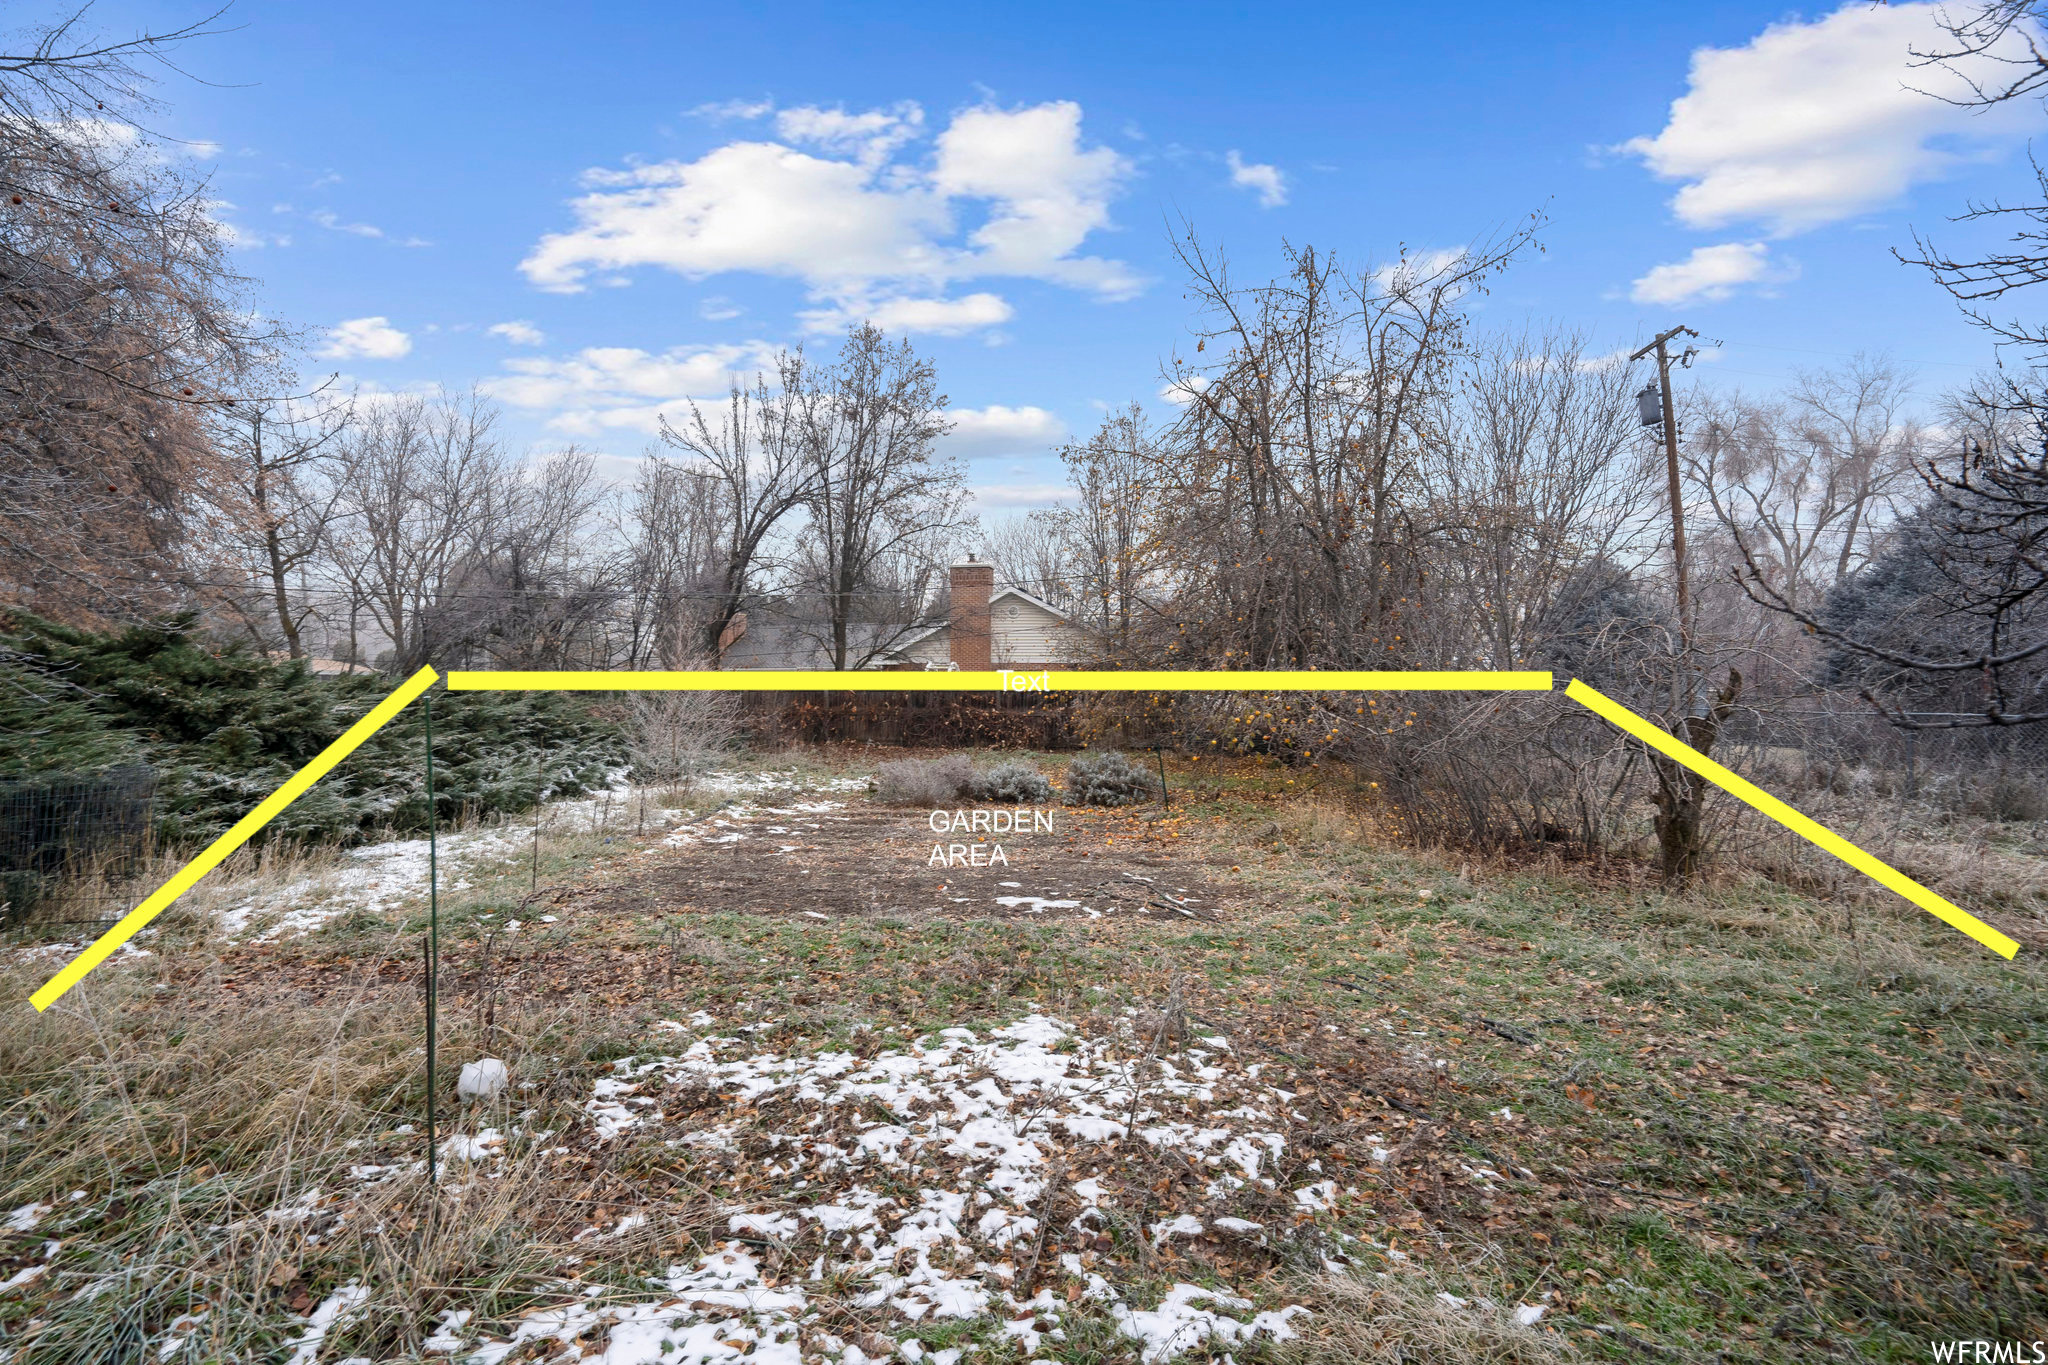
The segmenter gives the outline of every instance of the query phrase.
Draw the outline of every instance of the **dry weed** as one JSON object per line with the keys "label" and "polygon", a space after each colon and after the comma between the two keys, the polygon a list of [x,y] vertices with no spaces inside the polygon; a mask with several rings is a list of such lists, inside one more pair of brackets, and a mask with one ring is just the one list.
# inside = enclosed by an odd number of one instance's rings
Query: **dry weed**
{"label": "dry weed", "polygon": [[970,759],[962,753],[931,759],[907,759],[879,764],[877,771],[878,796],[883,803],[935,807],[951,804],[962,792],[973,778]]}
{"label": "dry weed", "polygon": [[1418,1362],[1457,1362],[1461,1365],[1557,1365],[1580,1358],[1562,1336],[1516,1322],[1511,1307],[1493,1306],[1486,1300],[1458,1300],[1423,1271],[1386,1274],[1326,1274],[1309,1282],[1305,1291],[1315,1316],[1298,1321],[1301,1339],[1282,1348],[1278,1357],[1295,1365],[1414,1365]]}
{"label": "dry weed", "polygon": [[[526,1136],[569,1121],[540,1094],[516,1125],[509,1102],[467,1109],[453,1095],[456,1068],[481,1052],[472,1019],[443,1012],[442,1138],[494,1126],[506,1134],[502,1160],[489,1177],[451,1163],[438,1189],[424,1182],[423,1014],[415,991],[373,988],[378,968],[395,955],[410,965],[416,941],[394,936],[383,953],[367,954],[355,985],[322,1002],[263,996],[261,981],[185,983],[172,1004],[149,969],[105,973],[74,990],[30,1027],[0,1034],[0,1205],[49,1207],[33,1231],[67,1248],[49,1275],[59,1293],[35,1331],[31,1359],[127,1359],[185,1315],[198,1315],[184,1358],[263,1359],[280,1351],[279,1332],[345,1283],[369,1290],[347,1333],[383,1358],[415,1345],[457,1285],[465,1306],[524,1285],[564,1255],[586,1209],[563,1193]],[[586,1041],[572,1013],[501,1014],[491,1047],[517,1078],[580,1071]],[[43,972],[36,962],[0,976],[0,1004],[19,1011]]]}

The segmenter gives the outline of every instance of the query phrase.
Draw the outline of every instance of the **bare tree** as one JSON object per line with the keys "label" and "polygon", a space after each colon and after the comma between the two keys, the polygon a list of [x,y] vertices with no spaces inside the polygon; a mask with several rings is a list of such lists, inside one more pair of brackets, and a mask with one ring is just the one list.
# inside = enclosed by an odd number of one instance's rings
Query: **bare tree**
{"label": "bare tree", "polygon": [[[1996,393],[1957,400],[1947,422],[1959,435],[1959,449],[1924,461],[1919,471],[1930,496],[1902,526],[1885,553],[1815,610],[1791,600],[1752,555],[1743,566],[1740,583],[1752,599],[1797,621],[1835,651],[1830,666],[1838,681],[1858,684],[1865,698],[1905,729],[1975,728],[2048,723],[2048,417],[2013,412]],[[1955,706],[1961,714],[1924,718],[1908,714],[1897,697]]]}
{"label": "bare tree", "polygon": [[235,551],[231,572],[247,575],[257,589],[253,595],[227,589],[224,599],[258,641],[281,643],[289,658],[305,657],[303,630],[317,606],[310,595],[294,589],[294,582],[322,555],[340,488],[322,477],[319,464],[345,431],[352,414],[348,403],[309,407],[291,402],[244,401],[239,407],[218,409],[213,427],[214,447],[226,455],[221,479],[205,489],[206,495],[222,522],[222,539]]}
{"label": "bare tree", "polygon": [[1174,511],[1157,533],[1175,551],[1176,653],[1216,667],[1391,667],[1427,648],[1440,668],[1471,655],[1472,641],[1456,634],[1421,639],[1423,566],[1417,554],[1436,516],[1416,480],[1417,465],[1442,416],[1471,298],[1534,239],[1532,222],[1470,250],[1397,260],[1387,267],[1348,272],[1314,248],[1290,249],[1283,278],[1247,288],[1232,283],[1224,260],[1186,231],[1175,244],[1203,319],[1196,329],[1196,354],[1217,353],[1206,364],[1177,358],[1166,377],[1188,406],[1164,440],[1155,475]]}
{"label": "bare tree", "polygon": [[[804,414],[811,467],[804,546],[809,561],[808,588],[824,605],[826,649],[834,669],[860,668],[921,620],[931,593],[939,550],[966,524],[966,493],[959,466],[935,457],[935,443],[949,428],[932,364],[916,355],[906,340],[891,345],[879,329],[864,323],[851,329],[835,366],[811,376],[795,396]],[[856,623],[877,627],[856,639],[852,628]]]}
{"label": "bare tree", "polygon": [[135,120],[153,107],[145,65],[166,62],[176,42],[208,31],[204,23],[123,43],[98,43],[80,30],[82,10],[52,27],[10,37],[0,58],[0,444],[0,595],[76,620],[117,619],[194,600],[185,565],[189,547],[204,536],[192,494],[219,458],[205,439],[200,409],[232,401],[281,332],[252,318],[217,224],[208,216],[206,186],[181,172],[176,152]]}
{"label": "bare tree", "polygon": [[706,657],[715,657],[721,635],[745,605],[773,535],[786,518],[810,500],[818,478],[808,414],[800,399],[814,385],[809,364],[800,350],[778,356],[774,385],[758,373],[751,389],[734,384],[725,407],[714,423],[693,401],[688,421],[679,427],[662,418],[660,439],[685,455],[695,470],[687,489],[706,496],[719,521],[716,567],[700,598],[698,647]]}
{"label": "bare tree", "polygon": [[627,733],[635,779],[645,786],[667,786],[675,795],[729,754],[738,742],[743,718],[738,695],[728,691],[639,692],[631,695]]}
{"label": "bare tree", "polygon": [[1915,472],[1928,447],[1924,428],[1903,410],[1911,382],[1883,358],[1859,357],[1841,371],[1803,373],[1785,401],[1759,404],[1736,397],[1708,403],[1693,425],[1701,432],[1684,453],[1688,483],[1706,502],[1721,527],[1794,607],[1817,603],[1836,584],[1872,561],[1888,528],[1919,484]]}
{"label": "bare tree", "polygon": [[[1076,499],[1047,513],[1045,520],[1059,532],[1068,568],[1065,596],[1107,662],[1131,661],[1139,648],[1138,627],[1151,626],[1166,597],[1163,575],[1171,560],[1162,528],[1159,469],[1165,458],[1160,439],[1136,403],[1108,417],[1088,442],[1064,446],[1059,452]],[[1168,653],[1180,653],[1179,640],[1167,641]]]}
{"label": "bare tree", "polygon": [[1571,574],[1591,563],[1634,558],[1645,546],[1655,503],[1655,468],[1643,457],[1627,369],[1613,357],[1592,355],[1583,334],[1525,332],[1484,339],[1470,347],[1436,439],[1424,443],[1417,473],[1428,492],[1439,591],[1459,599],[1445,604],[1456,621],[1474,626],[1474,667],[1518,668],[1535,656],[1546,612]]}
{"label": "bare tree", "polygon": [[[1656,471],[1641,445],[1625,366],[1568,334],[1473,337],[1468,316],[1473,299],[1531,240],[1534,222],[1485,246],[1347,272],[1313,249],[1293,249],[1283,278],[1247,287],[1232,283],[1221,260],[1187,237],[1180,245],[1192,296],[1205,311],[1192,356],[1175,362],[1166,378],[1186,408],[1150,445],[1144,544],[1162,557],[1138,598],[1158,600],[1157,627],[1133,629],[1134,655],[1239,668],[1515,668],[1546,660],[1560,631],[1583,657],[1672,681],[1681,655],[1664,614],[1629,569],[1655,562]],[[1336,755],[1367,766],[1424,838],[1550,837],[1553,813],[1575,818],[1590,836],[1608,829],[1620,785],[1645,771],[1641,758],[1544,698],[1312,696],[1234,697],[1199,715],[1190,702],[1138,719],[1142,725],[1197,727],[1215,744],[1305,758]],[[1678,766],[1650,764],[1660,856],[1673,883],[1691,879],[1710,850],[1709,791]],[[1734,670],[1722,690],[1666,722],[1698,749],[1714,745],[1742,684]]]}
{"label": "bare tree", "polygon": [[[2014,345],[2035,359],[2048,351],[2048,329],[2021,318],[1998,318],[1988,310],[2012,293],[2048,280],[2048,169],[2030,157],[2037,196],[2028,203],[1971,202],[1953,222],[2013,225],[2008,249],[1977,256],[1951,254],[1916,232],[1914,253],[1896,253],[1902,261],[1922,267],[1960,303],[1966,315],[2005,345]],[[1943,72],[1956,80],[1946,92],[1929,92],[1931,98],[1978,111],[2011,102],[2048,99],[2048,53],[2042,49],[2042,0],[1981,0],[1973,5],[1936,10],[1935,18],[1947,41],[1913,53],[1920,68]]]}
{"label": "bare tree", "polygon": [[496,414],[475,395],[434,402],[408,395],[364,407],[362,418],[336,449],[337,515],[328,539],[332,561],[391,645],[393,669],[408,673],[428,661],[445,641],[462,578],[479,543],[487,543],[506,470],[492,430]]}
{"label": "bare tree", "polygon": [[488,503],[479,509],[468,564],[460,580],[455,609],[441,611],[443,646],[475,645],[497,666],[519,670],[608,665],[611,651],[608,634],[616,605],[624,596],[617,559],[592,533],[601,490],[591,455],[572,446],[533,460],[486,485]]}
{"label": "bare tree", "polygon": [[730,511],[723,498],[728,485],[703,463],[680,463],[652,453],[643,461],[625,506],[619,532],[626,548],[627,664],[637,668],[654,664],[670,670],[706,664],[706,619],[725,604],[725,558]]}
{"label": "bare tree", "polygon": [[[170,56],[182,42],[211,34],[219,13],[195,23],[122,41],[102,41],[82,28],[88,5],[54,24],[5,35],[0,60],[0,193],[12,209],[0,238],[0,275],[13,316],[0,329],[0,346],[17,352],[16,365],[33,355],[172,405],[220,398],[218,359],[253,339],[230,294],[244,282],[227,269],[218,227],[206,216],[204,186],[169,169],[174,149],[138,120],[160,109],[146,64],[174,71]],[[147,341],[134,335],[139,315]]]}
{"label": "bare tree", "polygon": [[[1957,402],[1953,424],[1963,436],[1958,451],[1922,461],[1919,472],[1930,496],[1909,523],[1893,553],[1819,612],[1810,609],[1745,546],[1738,581],[1752,599],[1791,618],[1836,648],[1838,670],[1862,681],[1864,696],[1904,728],[1950,728],[2048,723],[2048,679],[2039,662],[2048,655],[2048,559],[2048,400],[2041,367],[2048,362],[2048,328],[2022,318],[1995,318],[1988,307],[2048,278],[2048,171],[2035,161],[2036,200],[2022,205],[1971,204],[1960,220],[2015,222],[2010,249],[1976,257],[1951,255],[1916,235],[1917,254],[1900,258],[1924,267],[2001,346],[2017,349],[2028,368],[2001,371]],[[1986,0],[1966,8],[1937,13],[1948,43],[1916,54],[1924,66],[1942,68],[1963,81],[1963,94],[1931,96],[1976,109],[2048,97],[2048,54],[2042,50],[2040,0]],[[1976,682],[1972,715],[1929,719],[1909,715],[1886,695],[1915,689],[1952,695],[1965,676]]]}
{"label": "bare tree", "polygon": [[1068,509],[1060,507],[1001,515],[984,523],[977,534],[977,547],[996,568],[997,581],[1015,585],[1072,615],[1080,610],[1076,589],[1083,577],[1076,553],[1065,533],[1063,518]]}

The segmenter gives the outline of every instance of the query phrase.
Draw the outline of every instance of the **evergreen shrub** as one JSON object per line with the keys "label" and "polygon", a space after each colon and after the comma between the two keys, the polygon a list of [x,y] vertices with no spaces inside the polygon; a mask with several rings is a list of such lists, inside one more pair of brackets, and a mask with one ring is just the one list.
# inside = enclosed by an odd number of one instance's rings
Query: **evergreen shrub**
{"label": "evergreen shrub", "polygon": [[1006,761],[988,769],[975,772],[968,783],[968,793],[977,801],[992,803],[1029,803],[1050,801],[1053,795],[1050,783],[1035,767],[1019,761]]}
{"label": "evergreen shrub", "polygon": [[[156,835],[171,844],[208,842],[227,829],[389,693],[397,681],[379,674],[313,676],[300,661],[275,662],[245,647],[214,645],[188,615],[112,633],[96,633],[13,612],[0,618],[0,779],[55,773],[93,773],[141,762],[157,772]],[[621,730],[571,693],[437,693],[434,697],[436,804],[442,818],[526,810],[547,798],[579,795],[602,786],[628,760]],[[416,701],[271,822],[259,838],[354,842],[374,830],[419,831],[426,827],[421,702]]]}

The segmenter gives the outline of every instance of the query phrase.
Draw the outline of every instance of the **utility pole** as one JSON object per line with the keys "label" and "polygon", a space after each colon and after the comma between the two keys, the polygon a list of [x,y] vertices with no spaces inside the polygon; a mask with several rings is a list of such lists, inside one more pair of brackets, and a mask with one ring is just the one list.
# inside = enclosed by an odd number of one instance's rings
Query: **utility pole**
{"label": "utility pole", "polygon": [[[1667,459],[1668,492],[1672,524],[1678,624],[1682,657],[1689,658],[1691,651],[1691,609],[1678,454],[1678,431],[1674,412],[1668,343],[1681,334],[1697,339],[1699,333],[1681,324],[1660,334],[1629,357],[1631,363],[1654,351],[1658,367],[1660,400],[1657,416],[1653,418],[1646,404],[1638,402],[1644,426],[1661,422]],[[1681,364],[1688,366],[1695,351],[1689,347],[1679,358]]]}
{"label": "utility pole", "polygon": [[[1703,755],[1712,748],[1741,688],[1740,673],[1731,667],[1727,687],[1706,703],[1702,714],[1693,715],[1696,699],[1691,599],[1678,452],[1678,434],[1670,371],[1673,360],[1686,367],[1697,352],[1691,346],[1674,358],[1668,345],[1680,335],[1697,338],[1698,333],[1682,325],[1664,331],[1629,357],[1632,362],[1654,352],[1658,368],[1658,383],[1646,386],[1637,396],[1642,425],[1662,425],[1667,466],[1679,635],[1677,657],[1673,660],[1671,732]],[[1660,848],[1660,865],[1667,887],[1689,885],[1703,864],[1706,852],[1702,833],[1707,787],[1692,771],[1655,752],[1649,758],[1657,782],[1655,827]]]}

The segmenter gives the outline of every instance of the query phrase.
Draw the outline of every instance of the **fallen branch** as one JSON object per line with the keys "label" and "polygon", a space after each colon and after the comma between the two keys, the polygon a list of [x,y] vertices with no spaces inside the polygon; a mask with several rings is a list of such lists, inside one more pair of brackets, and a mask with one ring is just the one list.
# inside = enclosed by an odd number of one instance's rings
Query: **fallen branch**
{"label": "fallen branch", "polygon": [[1032,1297],[1035,1278],[1052,1216],[1053,1205],[1065,1175],[1064,1159],[1056,1159],[1049,1173],[1045,1192],[1040,1204],[1037,1230],[1029,1258],[1023,1270],[1017,1297],[1019,1301],[1027,1301]]}
{"label": "fallen branch", "polygon": [[1538,1037],[1520,1026],[1504,1021],[1500,1021],[1481,1017],[1480,1022],[1490,1031],[1510,1041],[1527,1046],[1536,1046],[1539,1041]]}

